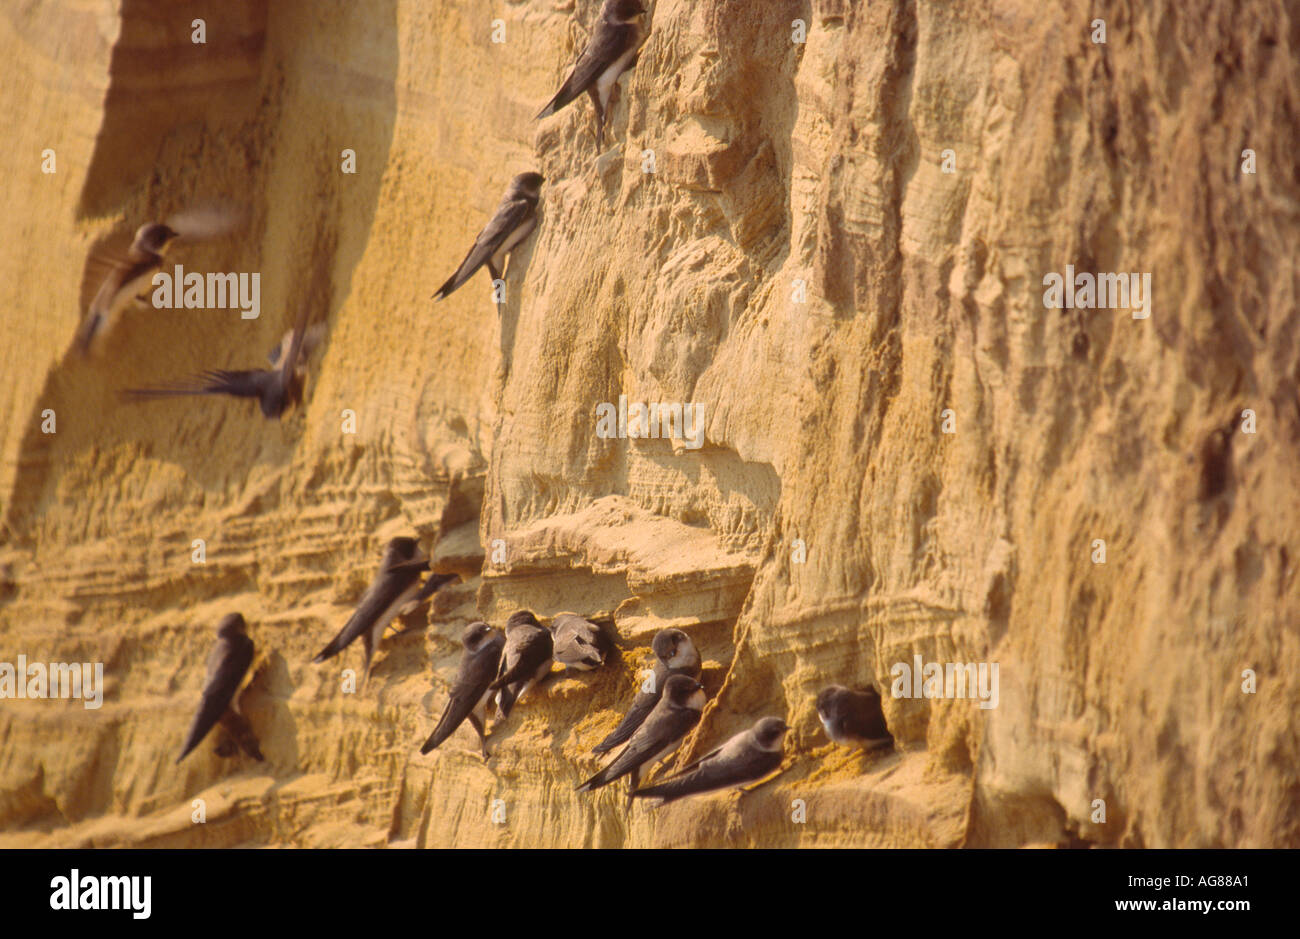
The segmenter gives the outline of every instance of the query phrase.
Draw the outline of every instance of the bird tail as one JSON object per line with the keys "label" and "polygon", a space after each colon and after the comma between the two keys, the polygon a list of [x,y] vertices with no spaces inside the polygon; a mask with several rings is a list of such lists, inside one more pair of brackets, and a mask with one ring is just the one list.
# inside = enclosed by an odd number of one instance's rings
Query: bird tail
{"label": "bird tail", "polygon": [[501,690],[512,684],[518,683],[526,677],[525,672],[526,670],[521,660],[512,668],[504,672],[495,679],[489,686],[489,690]]}
{"label": "bird tail", "polygon": [[497,701],[498,722],[508,717],[512,710],[517,698],[512,688],[508,685],[499,689]]}
{"label": "bird tail", "polygon": [[641,720],[633,720],[633,715],[630,711],[615,729],[593,748],[593,752],[599,754],[607,753],[628,740],[639,726],[645,715],[641,714]]}
{"label": "bird tail", "polygon": [[316,655],[311,661],[315,664],[319,664],[333,657],[341,652],[344,646],[340,641],[342,634],[342,633],[332,639],[329,644]]}
{"label": "bird tail", "polygon": [[451,735],[459,724],[450,720],[451,707],[450,703],[440,718],[439,722],[420,750],[420,754],[427,754],[438,747]]}
{"label": "bird tail", "polygon": [[541,119],[557,112],[566,106],[578,97],[581,92],[575,92],[570,86],[572,79],[572,72],[552,99],[535,115],[535,120]]}
{"label": "bird tail", "polygon": [[631,793],[631,798],[654,798],[659,800],[654,807],[658,807],[673,802],[690,794],[679,777],[655,785],[637,789]]}

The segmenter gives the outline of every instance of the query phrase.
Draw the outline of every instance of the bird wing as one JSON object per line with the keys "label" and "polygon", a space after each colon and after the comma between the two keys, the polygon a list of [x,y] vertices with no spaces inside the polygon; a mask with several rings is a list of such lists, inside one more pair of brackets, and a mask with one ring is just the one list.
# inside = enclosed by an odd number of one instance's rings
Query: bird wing
{"label": "bird wing", "polygon": [[650,716],[632,736],[627,745],[613,761],[599,773],[583,784],[583,789],[591,789],[608,784],[637,768],[681,738],[700,720],[701,712],[692,709],[671,707],[660,709]]}
{"label": "bird wing", "polygon": [[654,665],[654,693],[638,691],[631,706],[615,729],[593,748],[594,753],[606,753],[628,740],[646,719],[660,699],[663,686],[669,674],[669,670],[657,660]]}
{"label": "bird wing", "polygon": [[283,361],[279,365],[278,371],[282,377],[281,380],[286,386],[294,371],[305,340],[307,329],[307,321],[311,308],[305,303],[301,305],[297,319],[292,331],[292,336],[289,347]]}
{"label": "bird wing", "polygon": [[313,662],[318,664],[336,655],[359,637],[369,631],[388,607],[419,577],[419,569],[391,570],[385,568],[378,574],[376,579],[366,591],[355,611],[339,632],[322,651],[314,657]]}
{"label": "bird wing", "polygon": [[665,803],[690,795],[741,785],[762,778],[780,766],[783,754],[779,751],[749,750],[734,758],[718,758],[721,748],[693,765],[694,769],[687,769],[657,784],[638,790],[634,795],[638,797],[658,797]]}
{"label": "bird wing", "polygon": [[228,707],[253,658],[253,642],[246,636],[239,636],[220,640],[209,655],[204,688],[199,706],[192,723],[177,763],[196,747],[221,717]]}
{"label": "bird wing", "polygon": [[248,210],[246,206],[231,204],[224,205],[208,205],[192,207],[173,214],[166,219],[166,224],[182,238],[189,240],[199,241],[217,238],[227,234],[242,226],[248,219]]}
{"label": "bird wing", "polygon": [[462,658],[448,701],[437,725],[421,749],[421,753],[428,753],[447,739],[462,723],[482,698],[497,671],[499,661],[505,640],[498,638],[473,656],[467,652]]}
{"label": "bird wing", "polygon": [[431,573],[412,602],[413,605],[418,605],[426,600],[446,584],[460,580],[460,576],[454,573],[448,574]]}
{"label": "bird wing", "polygon": [[659,699],[658,695],[638,692],[631,706],[615,729],[592,750],[597,753],[605,753],[615,748],[630,738],[653,710]]}
{"label": "bird wing", "polygon": [[260,398],[264,392],[277,378],[277,373],[269,370],[256,369],[252,370],[211,370],[197,377],[145,388],[126,389],[122,394],[130,398],[166,397],[192,395],[224,394],[236,397]]}
{"label": "bird wing", "polygon": [[518,652],[513,664],[507,661],[512,648],[507,641],[507,653],[502,660],[502,672],[491,685],[492,690],[531,678],[545,662],[552,657],[553,646],[550,634],[545,628],[532,631],[515,646]]}
{"label": "bird wing", "polygon": [[626,51],[628,32],[634,28],[625,24],[609,23],[602,18],[597,24],[591,39],[558,92],[538,114],[535,119],[545,117],[558,111],[584,93],[613,62]]}
{"label": "bird wing", "polygon": [[886,727],[879,698],[873,695],[856,694],[841,703],[839,718],[839,730],[843,733],[869,740],[882,739],[890,735]]}
{"label": "bird wing", "polygon": [[504,201],[488,224],[479,234],[465,258],[455,272],[439,289],[435,296],[435,300],[444,298],[465,283],[474,273],[494,256],[512,232],[529,217],[535,209],[535,204],[530,200],[521,198]]}

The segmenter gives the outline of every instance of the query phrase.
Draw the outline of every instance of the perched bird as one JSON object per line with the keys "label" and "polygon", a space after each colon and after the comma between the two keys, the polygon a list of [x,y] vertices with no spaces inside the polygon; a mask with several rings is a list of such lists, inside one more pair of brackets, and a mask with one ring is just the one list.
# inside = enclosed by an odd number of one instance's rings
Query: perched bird
{"label": "perched bird", "polygon": [[837,744],[869,750],[892,745],[893,739],[886,726],[879,693],[873,686],[863,691],[854,691],[839,685],[831,685],[820,692],[816,700],[817,712],[829,738]]}
{"label": "perched bird", "polygon": [[733,787],[738,788],[767,776],[779,768],[783,758],[783,738],[789,728],[782,720],[766,716],[746,730],[732,737],[721,746],[685,767],[681,772],[659,783],[634,792],[633,797],[659,798],[658,806],[688,796]]}
{"label": "perched bird", "polygon": [[530,234],[537,224],[536,211],[544,178],[536,172],[526,172],[515,176],[506,191],[496,213],[479,234],[470,250],[455,272],[439,289],[432,298],[436,301],[445,298],[466,282],[480,268],[486,264],[493,282],[501,278],[506,256]]}
{"label": "perched bird", "polygon": [[363,596],[357,609],[334,638],[312,661],[318,664],[336,655],[360,636],[364,641],[365,672],[368,677],[373,653],[387,627],[406,605],[419,595],[421,574],[428,568],[428,560],[420,551],[417,540],[411,537],[395,537],[388,542],[376,577]]}
{"label": "perched bird", "polygon": [[666,680],[661,699],[641,725],[633,734],[624,748],[609,765],[576,788],[578,792],[592,791],[630,774],[631,790],[636,791],[643,768],[648,772],[658,763],[675,752],[688,732],[699,722],[706,702],[702,684],[697,680],[684,675],[672,675]]}
{"label": "perched bird", "polygon": [[258,399],[262,413],[268,418],[280,418],[289,406],[302,400],[303,368],[308,337],[315,331],[313,346],[319,342],[320,326],[306,327],[307,308],[303,307],[297,323],[268,357],[279,364],[272,369],[228,370],[211,370],[197,377],[160,386],[124,390],[124,396],[133,399],[219,394]]}
{"label": "perched bird", "polygon": [[83,274],[82,288],[83,304],[90,300],[77,334],[77,346],[83,355],[89,353],[96,339],[106,335],[124,309],[150,290],[153,275],[161,266],[168,249],[178,240],[199,241],[215,238],[232,230],[239,222],[242,212],[232,208],[209,208],[190,211],[173,216],[165,223],[152,222],[141,225],[127,246],[124,236],[109,235],[92,249]]}
{"label": "perched bird", "polygon": [[541,625],[530,611],[520,610],[510,615],[505,627],[505,644],[497,678],[489,685],[490,689],[497,691],[497,723],[508,717],[516,702],[551,670],[553,643],[551,633]]}
{"label": "perched bird", "polygon": [[648,688],[643,686],[635,697],[631,706],[617,727],[592,750],[596,753],[606,753],[628,740],[651,712],[660,699],[665,682],[670,675],[679,674],[698,679],[701,673],[701,661],[700,656],[689,636],[682,629],[668,628],[659,631],[652,640],[652,649],[656,657],[653,675]]}
{"label": "perched bird", "polygon": [[487,759],[486,707],[491,694],[489,686],[498,672],[499,664],[506,640],[502,633],[479,620],[467,626],[462,637],[464,652],[446,705],[437,725],[420,750],[425,755],[445,742],[467,717],[479,736],[483,757]]}
{"label": "perched bird", "polygon": [[605,0],[594,30],[586,47],[558,92],[535,118],[540,119],[555,113],[585,92],[589,94],[596,112],[598,145],[603,143],[603,136],[610,102],[616,83],[621,76],[635,67],[641,47],[649,33],[641,19],[647,13],[640,0]]}
{"label": "perched bird", "polygon": [[254,644],[246,634],[246,625],[243,616],[233,612],[222,619],[217,630],[217,641],[207,658],[205,683],[200,703],[176,763],[181,762],[205,737],[219,721],[228,727],[236,741],[257,761],[263,759],[251,730],[242,715],[227,716],[232,706],[232,700],[252,661],[254,654]]}
{"label": "perched bird", "polygon": [[604,653],[601,648],[602,636],[599,628],[589,621],[572,613],[561,613],[556,615],[550,624],[554,645],[553,659],[567,668],[582,671],[596,669],[603,663]]}

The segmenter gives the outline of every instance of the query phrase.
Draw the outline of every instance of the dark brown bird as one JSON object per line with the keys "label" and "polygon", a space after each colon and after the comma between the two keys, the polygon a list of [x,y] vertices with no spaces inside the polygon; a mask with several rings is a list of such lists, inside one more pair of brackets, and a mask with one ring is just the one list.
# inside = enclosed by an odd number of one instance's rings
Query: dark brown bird
{"label": "dark brown bird", "polygon": [[815,701],[818,714],[829,738],[837,744],[871,750],[893,744],[893,739],[886,726],[879,693],[873,686],[861,691],[855,691],[840,685],[832,685],[822,690]]}
{"label": "dark brown bird", "polygon": [[217,642],[207,658],[205,683],[200,704],[176,763],[181,762],[204,738],[219,721],[234,729],[232,736],[255,759],[262,760],[262,756],[246,720],[231,711],[232,700],[252,661],[254,653],[254,644],[246,634],[246,625],[242,615],[233,612],[222,619],[217,631]]}
{"label": "dark brown bird", "polygon": [[123,310],[150,290],[153,275],[161,266],[168,249],[178,240],[199,241],[215,238],[232,230],[241,222],[242,210],[233,208],[209,208],[189,211],[172,216],[166,223],[152,222],[141,225],[128,245],[123,236],[109,235],[92,249],[83,274],[82,286],[83,304],[89,302],[77,335],[76,345],[83,355],[89,353],[96,339],[106,335],[119,318]]}
{"label": "dark brown bird", "polygon": [[783,738],[789,728],[782,720],[766,716],[746,730],[732,737],[721,746],[685,767],[682,771],[659,783],[634,792],[633,797],[657,798],[662,805],[687,796],[731,788],[739,788],[768,776],[780,767],[783,757]]}
{"label": "dark brown bird", "polygon": [[378,571],[374,580],[363,596],[357,609],[334,638],[312,659],[317,665],[336,655],[358,638],[363,640],[365,673],[368,678],[372,656],[387,627],[404,609],[409,607],[421,593],[421,576],[430,563],[420,550],[417,540],[411,537],[395,537],[388,542]]}
{"label": "dark brown bird", "polygon": [[420,750],[423,755],[440,746],[467,718],[479,736],[483,758],[487,758],[486,706],[492,694],[489,686],[497,674],[505,639],[501,632],[480,621],[466,627],[462,639],[464,650],[455,680],[451,688],[448,701],[437,725]]}
{"label": "dark brown bird", "polygon": [[123,395],[130,399],[147,399],[167,397],[222,394],[242,398],[256,398],[265,418],[279,418],[291,406],[300,403],[302,399],[305,360],[321,339],[323,324],[306,327],[308,309],[304,306],[295,325],[267,357],[277,364],[273,369],[210,370],[197,377],[159,386],[124,390]]}
{"label": "dark brown bird", "polygon": [[476,238],[475,242],[456,271],[436,292],[433,299],[439,301],[455,291],[483,266],[487,266],[493,283],[501,278],[506,256],[530,234],[537,224],[536,211],[544,178],[536,172],[525,172],[514,177],[503,198],[496,213]]}
{"label": "dark brown bird", "polygon": [[595,109],[597,126],[596,133],[598,145],[602,143],[610,102],[618,79],[636,66],[640,49],[649,33],[641,21],[646,12],[640,0],[605,0],[594,30],[586,47],[560,89],[535,118],[540,119],[555,113],[584,93],[588,93]]}
{"label": "dark brown bird", "polygon": [[681,629],[667,628],[659,631],[654,637],[651,646],[656,658],[652,677],[649,687],[640,689],[619,725],[592,750],[596,753],[606,753],[628,740],[659,702],[665,682],[669,676],[679,673],[698,680],[701,673],[701,658],[690,637]]}
{"label": "dark brown bird", "polygon": [[609,784],[625,775],[630,775],[632,792],[636,791],[643,768],[646,772],[675,752],[688,732],[699,722],[706,702],[702,684],[697,680],[684,675],[672,675],[667,680],[660,700],[642,724],[633,734],[624,748],[609,765],[577,787],[578,792],[590,791]]}
{"label": "dark brown bird", "polygon": [[505,644],[497,678],[490,685],[490,689],[498,691],[497,702],[497,724],[508,717],[515,703],[549,673],[552,661],[553,640],[550,632],[538,622],[534,614],[527,610],[520,610],[510,615],[505,627]]}

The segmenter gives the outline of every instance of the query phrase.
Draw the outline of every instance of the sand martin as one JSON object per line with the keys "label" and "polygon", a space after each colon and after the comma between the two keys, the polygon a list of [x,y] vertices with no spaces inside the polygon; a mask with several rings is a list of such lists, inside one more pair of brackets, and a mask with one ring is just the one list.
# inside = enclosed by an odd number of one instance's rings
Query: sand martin
{"label": "sand martin", "polygon": [[739,788],[768,776],[780,767],[783,757],[783,739],[789,727],[779,718],[765,717],[756,722],[752,727],[732,737],[721,746],[685,767],[682,771],[659,783],[634,792],[632,796],[658,798],[660,805],[691,795],[710,792],[732,787]]}
{"label": "sand martin", "polygon": [[617,727],[592,750],[596,753],[606,753],[629,739],[651,712],[660,699],[665,682],[670,675],[681,674],[693,678],[699,678],[701,671],[701,661],[700,656],[689,636],[680,629],[668,628],[659,631],[652,640],[652,649],[656,656],[653,677],[649,690],[642,688],[635,697],[631,706]]}
{"label": "sand martin", "polygon": [[536,213],[544,177],[534,171],[516,175],[507,190],[496,213],[476,238],[475,242],[456,271],[439,289],[433,297],[435,301],[445,298],[466,282],[478,269],[486,264],[493,282],[501,278],[506,256],[530,234],[537,224]]}
{"label": "sand martin", "polygon": [[196,377],[158,386],[124,390],[122,396],[134,400],[181,396],[222,394],[245,398],[257,398],[264,417],[279,418],[292,405],[302,400],[305,354],[308,339],[315,333],[314,347],[319,341],[321,323],[308,328],[305,322],[307,311],[304,307],[298,322],[272,352],[277,367],[270,369],[228,370],[210,370]]}
{"label": "sand martin", "polygon": [[702,684],[696,679],[683,675],[671,675],[665,683],[662,697],[642,724],[633,734],[624,748],[609,765],[576,788],[580,792],[594,790],[630,774],[632,792],[637,789],[643,767],[647,773],[658,763],[675,752],[688,732],[699,722],[706,702]]}
{"label": "sand martin", "polygon": [[[207,659],[205,682],[200,703],[176,763],[181,762],[225,716],[254,656],[254,644],[246,634],[246,625],[242,615],[233,612],[222,619],[217,630],[217,640]],[[250,750],[247,740],[252,735],[241,715],[228,729],[233,729],[232,735],[257,761],[263,759],[253,738]]]}
{"label": "sand martin", "polygon": [[873,686],[863,691],[854,691],[839,685],[831,685],[820,692],[816,700],[817,712],[829,738],[837,744],[869,750],[892,745],[893,739],[886,726],[879,693]]}
{"label": "sand martin", "polygon": [[551,633],[541,625],[530,611],[520,610],[510,616],[505,627],[505,644],[497,678],[490,684],[490,688],[497,691],[497,724],[508,717],[515,703],[551,670],[553,643]]}
{"label": "sand martin", "polygon": [[420,750],[423,755],[429,753],[447,739],[468,718],[480,739],[482,754],[485,759],[489,756],[486,741],[486,706],[492,695],[489,686],[498,673],[499,664],[506,641],[502,633],[479,620],[467,626],[462,637],[464,652],[444,710],[435,728]]}
{"label": "sand martin", "polygon": [[82,303],[89,303],[77,334],[77,346],[83,355],[89,353],[95,340],[105,335],[117,321],[122,311],[138,299],[146,298],[151,291],[153,274],[159,269],[169,248],[178,240],[199,241],[217,237],[231,231],[239,224],[242,214],[239,210],[211,208],[194,210],[173,216],[165,223],[153,222],[142,225],[128,245],[124,236],[111,235],[97,243],[91,251],[83,274],[82,287]]}
{"label": "sand martin", "polygon": [[603,144],[603,136],[611,98],[618,79],[636,66],[640,48],[649,34],[642,20],[646,12],[640,0],[605,0],[590,40],[568,77],[554,97],[537,115],[537,120],[553,114],[574,100],[585,91],[589,94],[596,112],[598,145]]}
{"label": "sand martin", "polygon": [[417,540],[411,537],[395,537],[388,542],[376,577],[363,596],[357,609],[334,638],[312,661],[319,664],[336,655],[359,637],[363,638],[365,674],[368,678],[372,656],[386,628],[405,606],[419,596],[421,575],[428,567],[428,560],[420,551]]}
{"label": "sand martin", "polygon": [[555,616],[550,624],[554,645],[554,660],[569,669],[584,671],[597,668],[603,663],[604,655],[602,648],[603,637],[599,628],[588,620],[571,613],[560,613]]}

